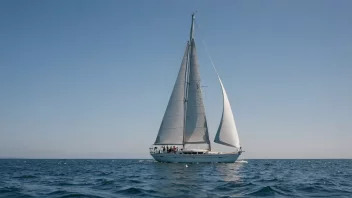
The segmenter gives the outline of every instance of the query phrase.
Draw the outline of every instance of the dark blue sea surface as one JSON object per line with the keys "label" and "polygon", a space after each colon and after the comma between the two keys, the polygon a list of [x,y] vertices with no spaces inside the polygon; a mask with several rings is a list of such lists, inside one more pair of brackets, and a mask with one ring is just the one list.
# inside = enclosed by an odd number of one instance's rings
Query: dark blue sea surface
{"label": "dark blue sea surface", "polygon": [[14,159],[8,160],[2,159],[0,163],[0,197],[294,197],[352,197],[352,160],[243,160],[230,164],[180,164],[160,163],[150,160],[34,160]]}

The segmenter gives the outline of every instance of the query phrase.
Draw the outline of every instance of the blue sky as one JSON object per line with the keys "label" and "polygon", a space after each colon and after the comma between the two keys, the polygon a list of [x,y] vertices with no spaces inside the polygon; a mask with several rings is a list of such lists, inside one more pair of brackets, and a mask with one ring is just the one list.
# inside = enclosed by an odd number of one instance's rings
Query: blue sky
{"label": "blue sky", "polygon": [[[197,9],[196,41],[204,90],[206,110],[210,129],[210,136],[213,141],[220,119],[222,108],[220,87],[202,44],[204,40],[222,78],[232,105],[242,145],[246,152],[242,158],[352,158],[352,90],[352,25],[352,1],[331,1],[319,0],[305,1],[138,1],[11,1],[0,1],[0,157],[61,158],[149,158],[148,148],[154,141],[178,71],[189,32],[191,13]],[[213,149],[227,150],[214,144]]]}

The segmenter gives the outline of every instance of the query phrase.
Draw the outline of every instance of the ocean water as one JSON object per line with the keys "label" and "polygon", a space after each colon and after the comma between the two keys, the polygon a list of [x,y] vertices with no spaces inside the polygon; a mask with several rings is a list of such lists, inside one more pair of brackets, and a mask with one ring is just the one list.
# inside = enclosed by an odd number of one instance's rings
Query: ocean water
{"label": "ocean water", "polygon": [[352,160],[241,160],[232,164],[177,164],[159,163],[152,160],[35,160],[14,159],[8,160],[2,159],[0,163],[0,197],[352,197]]}

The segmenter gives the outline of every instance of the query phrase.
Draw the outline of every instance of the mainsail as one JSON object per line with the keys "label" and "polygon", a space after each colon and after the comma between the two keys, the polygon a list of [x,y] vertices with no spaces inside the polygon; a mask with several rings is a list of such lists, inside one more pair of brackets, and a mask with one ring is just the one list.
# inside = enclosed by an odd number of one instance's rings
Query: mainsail
{"label": "mainsail", "polygon": [[186,49],[178,75],[171,95],[158,133],[156,140],[154,144],[157,145],[163,145],[170,144],[174,145],[179,144],[183,144],[184,120],[185,112],[184,108],[185,100],[185,91],[186,73],[188,57],[189,49],[189,44],[187,43]]}
{"label": "mainsail", "polygon": [[[184,144],[210,144],[207,124],[204,106],[202,96],[200,80],[199,64],[198,63],[195,44],[194,39],[191,38],[191,49],[190,53],[189,70],[189,78],[187,104],[186,119],[186,123],[184,137]],[[192,30],[191,32],[191,36],[192,38]]]}
{"label": "mainsail", "polygon": [[235,123],[233,114],[232,112],[230,103],[228,99],[224,86],[218,74],[218,78],[222,89],[223,99],[223,111],[221,120],[214,142],[228,146],[239,148],[240,148],[240,144],[238,135]]}

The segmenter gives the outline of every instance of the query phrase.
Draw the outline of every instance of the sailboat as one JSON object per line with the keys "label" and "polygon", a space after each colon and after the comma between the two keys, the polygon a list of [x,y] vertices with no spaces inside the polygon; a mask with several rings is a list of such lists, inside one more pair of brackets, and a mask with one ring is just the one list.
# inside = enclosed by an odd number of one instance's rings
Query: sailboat
{"label": "sailboat", "polygon": [[222,90],[223,102],[223,108],[222,117],[220,123],[214,142],[226,146],[233,147],[233,152],[226,153],[213,151],[210,144],[206,115],[202,95],[200,80],[200,74],[195,41],[194,36],[195,16],[193,12],[189,41],[187,43],[180,69],[161,124],[155,142],[150,148],[150,154],[157,162],[186,163],[199,163],[203,162],[208,163],[232,163],[236,161],[242,152],[231,106],[223,84],[216,70],[219,82]]}

